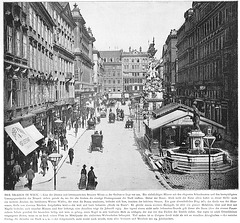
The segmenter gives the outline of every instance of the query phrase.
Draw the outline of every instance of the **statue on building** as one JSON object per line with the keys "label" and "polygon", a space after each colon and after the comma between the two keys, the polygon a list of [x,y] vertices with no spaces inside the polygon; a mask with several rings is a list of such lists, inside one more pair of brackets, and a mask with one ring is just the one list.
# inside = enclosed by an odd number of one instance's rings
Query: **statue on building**
{"label": "statue on building", "polygon": [[154,39],[153,37],[153,43],[150,44],[147,52],[149,57],[149,58],[153,58],[157,51],[154,46],[155,46]]}
{"label": "statue on building", "polygon": [[196,108],[197,103],[195,100],[193,103],[193,116],[192,121],[193,119],[193,124],[194,130],[199,131],[200,129],[199,122],[200,124],[200,113],[197,107]]}

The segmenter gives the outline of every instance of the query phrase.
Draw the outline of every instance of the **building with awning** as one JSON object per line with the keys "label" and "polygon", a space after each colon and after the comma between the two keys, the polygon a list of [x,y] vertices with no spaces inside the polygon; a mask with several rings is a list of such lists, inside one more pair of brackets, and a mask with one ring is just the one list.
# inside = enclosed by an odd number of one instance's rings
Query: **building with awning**
{"label": "building with awning", "polygon": [[4,127],[5,130],[9,136],[20,150],[21,150],[24,155],[26,156],[37,148],[38,146],[34,141],[34,140],[21,125],[18,121],[17,123]]}
{"label": "building with awning", "polygon": [[35,142],[39,141],[41,139],[45,137],[38,131],[38,129],[33,125],[31,125],[23,129],[30,135],[28,136],[31,136],[34,141]]}
{"label": "building with awning", "polygon": [[[148,119],[144,120],[145,130],[145,141],[148,145],[152,140],[157,139],[163,147],[168,145],[169,141],[176,145],[180,145],[186,140],[189,131],[191,131],[193,124],[192,117],[193,119],[193,113],[192,108],[178,104],[174,104],[169,105],[165,106],[158,110],[153,112],[153,118]],[[200,128],[202,132],[207,133],[208,126],[211,126],[212,132],[216,132],[219,134],[224,135],[225,127],[218,123],[204,117],[200,117]]]}

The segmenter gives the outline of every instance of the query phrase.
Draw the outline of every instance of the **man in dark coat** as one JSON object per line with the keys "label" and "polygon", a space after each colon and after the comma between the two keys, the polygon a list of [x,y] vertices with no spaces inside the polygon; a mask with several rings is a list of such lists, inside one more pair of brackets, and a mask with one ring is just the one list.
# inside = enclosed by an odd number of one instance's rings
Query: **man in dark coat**
{"label": "man in dark coat", "polygon": [[94,180],[97,179],[93,170],[94,169],[91,165],[90,170],[88,173],[88,179],[87,186],[86,190],[95,190],[95,189],[97,185],[97,181]]}
{"label": "man in dark coat", "polygon": [[28,180],[28,185],[27,183],[29,190],[32,190],[32,182],[35,176],[35,174],[33,170],[32,169],[31,165],[30,164],[29,168],[26,173],[26,177]]}
{"label": "man in dark coat", "polygon": [[73,148],[70,148],[68,153],[70,162],[71,166],[73,161],[74,156],[74,152]]}

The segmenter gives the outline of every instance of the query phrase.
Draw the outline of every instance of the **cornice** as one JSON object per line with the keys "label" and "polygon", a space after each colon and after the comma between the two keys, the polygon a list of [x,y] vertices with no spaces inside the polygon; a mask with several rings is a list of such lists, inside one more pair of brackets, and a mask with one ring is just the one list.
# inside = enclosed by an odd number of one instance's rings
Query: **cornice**
{"label": "cornice", "polygon": [[54,44],[53,47],[54,50],[56,51],[56,50],[60,52],[60,53],[73,60],[75,59],[75,55],[69,51],[60,46],[56,44]]}
{"label": "cornice", "polygon": [[93,66],[94,64],[89,57],[87,57],[84,53],[80,52],[76,52],[74,53],[75,57],[79,56],[82,60],[83,58],[83,61],[87,62],[89,65]]}
{"label": "cornice", "polygon": [[29,3],[34,10],[40,15],[41,15],[41,16],[44,21],[49,27],[51,30],[52,31],[54,26],[56,26],[55,22],[54,21],[46,9],[44,5],[40,2],[31,2]]}

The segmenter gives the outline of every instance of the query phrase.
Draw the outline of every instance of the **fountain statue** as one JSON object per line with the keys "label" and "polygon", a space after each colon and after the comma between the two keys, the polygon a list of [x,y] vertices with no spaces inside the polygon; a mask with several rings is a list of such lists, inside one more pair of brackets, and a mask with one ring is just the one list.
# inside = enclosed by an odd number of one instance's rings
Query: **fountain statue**
{"label": "fountain statue", "polygon": [[201,131],[200,128],[199,124],[200,122],[200,113],[197,107],[196,106],[197,102],[195,100],[193,103],[193,119],[192,117],[193,122],[193,126],[195,131]]}
{"label": "fountain statue", "polygon": [[200,121],[200,113],[197,107],[196,106],[197,102],[195,100],[193,103],[193,118],[192,116],[193,124],[193,129],[189,134],[190,148],[188,149],[188,153],[193,154],[205,154],[206,152],[204,149],[204,143],[203,138],[205,135],[201,130],[199,125]]}

